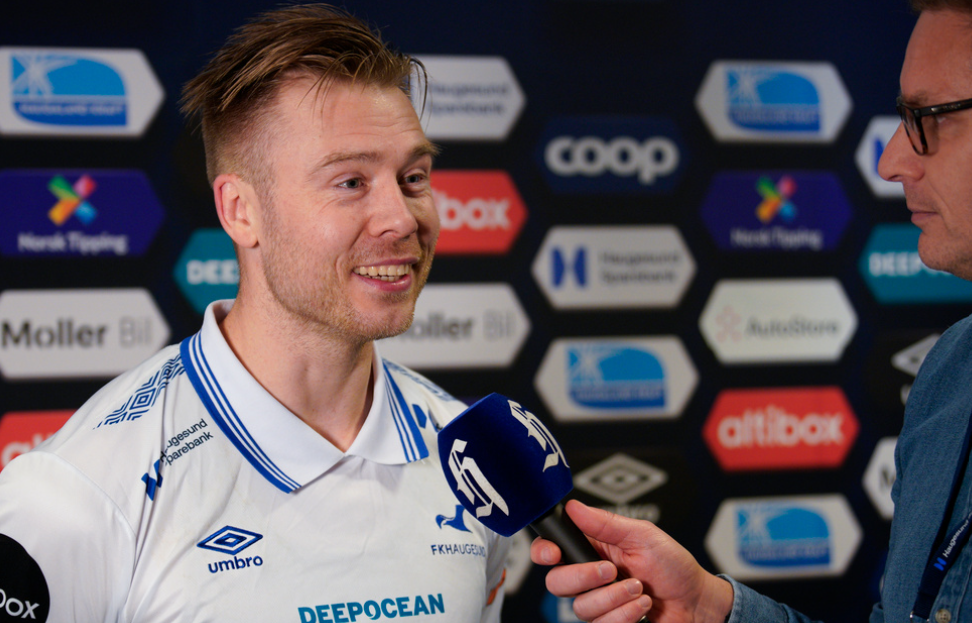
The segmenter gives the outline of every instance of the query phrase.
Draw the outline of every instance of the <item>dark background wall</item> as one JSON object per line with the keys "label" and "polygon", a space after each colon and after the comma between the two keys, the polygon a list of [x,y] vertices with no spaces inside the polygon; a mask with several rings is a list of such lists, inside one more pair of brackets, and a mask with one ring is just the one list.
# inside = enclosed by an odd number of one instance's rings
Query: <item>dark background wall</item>
{"label": "dark background wall", "polygon": [[[854,164],[854,153],[872,116],[893,114],[900,65],[914,20],[903,0],[721,2],[713,0],[540,0],[471,2],[363,0],[347,5],[352,12],[374,24],[401,49],[412,54],[493,55],[506,57],[524,92],[527,103],[508,139],[497,142],[443,142],[440,169],[503,169],[513,176],[530,214],[510,253],[499,258],[440,257],[431,282],[510,282],[531,319],[532,333],[509,369],[432,371],[426,374],[456,395],[472,398],[494,390],[518,398],[550,424],[569,457],[623,450],[679,456],[686,469],[666,502],[679,509],[663,527],[683,541],[705,566],[713,568],[702,542],[720,502],[727,498],[843,492],[863,529],[861,546],[843,577],[756,583],[752,585],[821,619],[861,622],[873,603],[889,530],[861,488],[861,479],[877,441],[899,429],[903,407],[879,404],[868,391],[867,365],[881,335],[906,331],[941,330],[968,313],[968,304],[880,306],[868,290],[856,264],[874,224],[909,220],[903,201],[875,198]],[[103,169],[130,168],[145,170],[166,211],[166,218],[147,255],[138,258],[38,259],[0,257],[0,289],[144,287],[151,291],[177,341],[196,331],[201,319],[171,279],[174,264],[194,229],[218,226],[204,174],[200,140],[187,129],[175,103],[180,87],[245,18],[276,3],[256,0],[173,0],[162,2],[95,0],[86,3],[8,2],[0,20],[0,45],[125,48],[143,49],[167,93],[161,109],[141,139],[70,139],[0,137],[0,169],[23,168]],[[699,384],[680,419],[558,425],[547,411],[532,382],[548,344],[556,337],[678,334],[699,370]],[[696,274],[680,305],[670,309],[569,312],[553,310],[529,272],[547,229],[564,224],[675,224],[698,264]],[[833,363],[721,366],[699,332],[698,319],[715,283],[722,278],[835,277],[841,281],[859,318],[859,328],[841,358]],[[835,469],[724,474],[701,439],[701,430],[718,392],[724,388],[841,385],[860,421],[860,432],[844,463]],[[838,69],[853,102],[853,110],[835,142],[826,145],[721,143],[713,139],[693,103],[708,66],[718,59],[777,61],[829,61]],[[852,207],[852,219],[834,251],[783,254],[720,252],[699,215],[710,181],[718,171],[739,170],[818,170],[836,173]],[[535,155],[548,120],[573,115],[650,115],[670,118],[678,127],[690,157],[675,193],[654,195],[556,195],[545,184]],[[105,381],[16,381],[0,379],[0,412],[76,408]],[[506,608],[507,622],[557,620],[541,612],[543,572],[535,568]],[[9,209],[0,197],[0,215]]]}

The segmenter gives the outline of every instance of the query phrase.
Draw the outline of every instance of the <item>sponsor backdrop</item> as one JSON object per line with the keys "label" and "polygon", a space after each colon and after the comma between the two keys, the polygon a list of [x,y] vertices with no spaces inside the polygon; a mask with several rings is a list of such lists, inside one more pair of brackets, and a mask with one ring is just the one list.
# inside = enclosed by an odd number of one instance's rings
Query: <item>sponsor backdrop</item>
{"label": "sponsor backdrop", "polygon": [[[714,0],[537,0],[473,2],[361,0],[348,5],[404,50],[422,58],[430,70],[427,133],[443,147],[432,182],[443,225],[439,257],[410,332],[388,341],[386,352],[466,400],[501,391],[537,414],[555,433],[575,474],[575,495],[587,502],[657,523],[684,542],[706,567],[732,574],[816,617],[834,621],[864,621],[879,582],[890,527],[893,450],[907,394],[923,358],[943,330],[972,310],[972,286],[922,265],[900,187],[877,177],[876,162],[898,124],[893,108],[901,59],[914,21],[902,1],[724,3]],[[269,0],[53,3],[41,0],[5,6],[0,38],[0,466],[45,439],[107,379],[197,330],[206,303],[235,293],[239,271],[228,240],[219,228],[204,175],[201,142],[177,112],[180,87],[245,17],[277,4]],[[542,572],[527,561],[528,536],[520,534],[509,565],[507,622],[573,622],[569,603],[544,593]]]}

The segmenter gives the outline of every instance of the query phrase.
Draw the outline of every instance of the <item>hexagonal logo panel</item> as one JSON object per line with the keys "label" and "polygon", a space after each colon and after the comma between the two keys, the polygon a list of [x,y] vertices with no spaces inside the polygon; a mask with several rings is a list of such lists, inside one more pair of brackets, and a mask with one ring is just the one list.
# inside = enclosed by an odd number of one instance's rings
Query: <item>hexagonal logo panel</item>
{"label": "hexagonal logo panel", "polygon": [[198,313],[202,314],[211,301],[235,298],[238,290],[239,276],[239,267],[232,241],[224,230],[216,228],[194,230],[173,269],[173,276],[180,290]]}
{"label": "hexagonal logo panel", "polygon": [[484,171],[436,170],[431,174],[431,183],[434,200],[440,219],[440,234],[435,251],[437,255],[494,255],[507,253],[516,239],[527,217],[527,209],[511,177],[504,171]]}

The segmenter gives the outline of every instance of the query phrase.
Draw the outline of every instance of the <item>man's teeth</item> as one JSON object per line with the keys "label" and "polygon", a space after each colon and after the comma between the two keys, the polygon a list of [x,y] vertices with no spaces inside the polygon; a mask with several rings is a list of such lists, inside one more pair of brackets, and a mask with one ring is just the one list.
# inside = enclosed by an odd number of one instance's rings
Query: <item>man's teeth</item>
{"label": "man's teeth", "polygon": [[391,265],[374,266],[358,267],[354,269],[355,273],[360,275],[385,281],[394,281],[407,274],[410,270],[410,266],[405,264]]}

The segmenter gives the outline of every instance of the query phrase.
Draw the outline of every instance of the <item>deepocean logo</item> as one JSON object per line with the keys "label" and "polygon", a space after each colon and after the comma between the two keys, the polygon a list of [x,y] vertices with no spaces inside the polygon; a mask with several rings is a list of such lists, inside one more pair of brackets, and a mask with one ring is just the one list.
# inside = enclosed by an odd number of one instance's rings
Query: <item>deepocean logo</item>
{"label": "deepocean logo", "polygon": [[872,293],[878,302],[886,305],[926,303],[955,303],[972,301],[972,284],[951,274],[929,268],[922,261],[918,252],[920,229],[909,223],[888,223],[876,226],[870,236],[859,261],[859,270]]}
{"label": "deepocean logo", "polygon": [[179,288],[197,312],[202,314],[210,303],[216,300],[235,298],[238,290],[239,276],[239,267],[232,241],[224,230],[218,228],[194,230],[173,269],[173,276]]}
{"label": "deepocean logo", "polygon": [[444,615],[446,611],[446,603],[442,593],[420,595],[388,597],[376,597],[359,601],[335,602],[297,608],[301,623],[329,623],[358,621],[362,615],[372,621],[420,616]]}
{"label": "deepocean logo", "polygon": [[821,172],[795,172],[737,172],[716,174],[700,212],[707,228],[719,247],[726,250],[745,251],[831,251],[838,243],[851,218],[851,207],[835,175]]}
{"label": "deepocean logo", "polygon": [[5,225],[0,232],[0,252],[8,256],[52,257],[139,256],[146,252],[163,220],[164,211],[145,174],[134,170],[40,170],[0,170],[0,195],[6,199]]}
{"label": "deepocean logo", "polygon": [[672,120],[659,117],[595,117],[567,117],[553,120],[547,126],[541,139],[537,157],[546,181],[554,192],[563,194],[588,193],[646,194],[672,192],[679,180],[688,160],[685,146],[677,128]]}
{"label": "deepocean logo", "polygon": [[577,421],[611,419],[677,418],[694,389],[697,382],[697,374],[681,342],[675,337],[664,336],[652,338],[609,338],[582,340],[557,340],[551,345],[540,367],[535,382],[538,391],[556,418],[565,421]]}
{"label": "deepocean logo", "polygon": [[196,544],[197,547],[231,556],[231,558],[208,563],[208,571],[213,574],[222,572],[249,569],[262,566],[265,560],[259,555],[251,556],[239,556],[243,551],[264,538],[262,534],[226,525]]}
{"label": "deepocean logo", "polygon": [[861,531],[844,497],[840,495],[782,497],[728,500],[720,506],[705,542],[709,554],[722,571],[737,578],[748,580],[841,575],[849,564],[861,540]]}
{"label": "deepocean logo", "polygon": [[158,109],[165,94],[141,50],[1,47],[0,52],[0,133],[14,135],[81,136],[141,136]]}
{"label": "deepocean logo", "polygon": [[696,98],[696,106],[713,135],[720,141],[797,142],[833,142],[851,111],[850,98],[834,66],[826,62],[813,63],[737,61],[718,61],[711,64]]}

